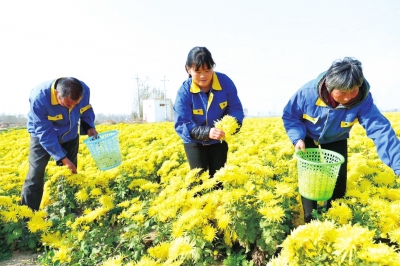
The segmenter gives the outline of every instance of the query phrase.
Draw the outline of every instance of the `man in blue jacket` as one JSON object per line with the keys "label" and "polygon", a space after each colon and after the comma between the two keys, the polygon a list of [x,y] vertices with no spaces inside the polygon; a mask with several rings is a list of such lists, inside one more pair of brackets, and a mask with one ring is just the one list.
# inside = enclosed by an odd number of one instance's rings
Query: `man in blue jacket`
{"label": "man in blue jacket", "polygon": [[88,86],[84,83],[75,78],[69,77],[44,82],[33,89],[30,95],[30,109],[28,116],[27,128],[30,136],[29,170],[22,189],[22,204],[27,206],[34,210],[38,210],[40,205],[43,193],[45,169],[51,156],[55,160],[57,165],[66,165],[73,173],[77,173],[77,155],[79,147],[79,142],[78,125],[80,128],[80,134],[92,136],[96,138],[98,134],[95,128],[94,122],[95,116],[92,108],[90,104],[90,91]]}
{"label": "man in blue jacket", "polygon": [[[379,156],[383,162],[394,170],[395,174],[400,175],[400,142],[391,126],[390,122],[385,118],[374,104],[369,84],[363,75],[361,62],[353,58],[346,57],[342,60],[336,60],[327,71],[321,74],[318,78],[307,83],[294,94],[285,107],[283,113],[283,120],[285,128],[290,139],[295,146],[295,151],[300,150],[305,152],[305,148],[314,148],[319,147],[337,152],[344,156],[345,161],[340,168],[336,185],[331,199],[324,204],[328,210],[331,200],[333,200],[344,197],[346,189],[347,173],[347,160],[348,156],[347,145],[350,130],[355,123],[359,122],[365,129],[368,137],[374,141]],[[305,222],[309,222],[312,218],[312,210],[317,208],[317,202],[302,197]]]}

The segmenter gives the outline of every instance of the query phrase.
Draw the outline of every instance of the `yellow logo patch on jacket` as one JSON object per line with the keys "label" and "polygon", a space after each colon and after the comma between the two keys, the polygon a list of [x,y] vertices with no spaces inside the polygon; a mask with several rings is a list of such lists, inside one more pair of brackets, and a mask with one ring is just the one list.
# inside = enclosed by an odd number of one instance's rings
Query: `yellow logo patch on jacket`
{"label": "yellow logo patch on jacket", "polygon": [[313,123],[314,124],[316,124],[318,120],[318,118],[314,118],[309,116],[310,115],[304,114],[303,115],[303,119],[307,120]]}
{"label": "yellow logo patch on jacket", "polygon": [[89,104],[84,107],[80,109],[80,114],[84,113],[86,111],[91,108],[91,105]]}
{"label": "yellow logo patch on jacket", "polygon": [[52,121],[56,121],[61,120],[63,119],[63,115],[61,114],[59,114],[55,116],[48,116],[48,120]]}
{"label": "yellow logo patch on jacket", "polygon": [[354,126],[353,125],[358,122],[358,121],[357,117],[355,120],[351,122],[341,121],[341,126],[342,128]]}
{"label": "yellow logo patch on jacket", "polygon": [[227,105],[228,104],[226,100],[225,102],[220,103],[219,105],[221,109],[224,109]]}
{"label": "yellow logo patch on jacket", "polygon": [[203,109],[193,109],[193,114],[196,115],[203,115],[204,113],[203,114]]}

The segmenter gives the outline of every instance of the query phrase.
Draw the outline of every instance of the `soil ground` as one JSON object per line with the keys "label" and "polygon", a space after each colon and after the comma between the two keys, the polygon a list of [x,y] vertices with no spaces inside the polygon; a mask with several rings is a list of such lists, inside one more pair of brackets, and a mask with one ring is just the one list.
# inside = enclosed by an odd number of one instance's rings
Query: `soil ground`
{"label": "soil ground", "polygon": [[35,266],[39,265],[37,262],[37,258],[39,254],[30,252],[16,251],[15,250],[11,258],[5,261],[0,262],[0,266]]}

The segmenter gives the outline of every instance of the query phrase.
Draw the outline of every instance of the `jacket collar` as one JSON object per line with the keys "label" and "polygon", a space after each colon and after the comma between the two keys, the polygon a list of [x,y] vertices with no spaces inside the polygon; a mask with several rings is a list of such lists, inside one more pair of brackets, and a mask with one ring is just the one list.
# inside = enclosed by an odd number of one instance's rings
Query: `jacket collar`
{"label": "jacket collar", "polygon": [[[211,88],[214,90],[222,90],[220,83],[216,74],[216,72],[214,72],[213,75],[213,80]],[[193,93],[200,93],[202,91],[198,86],[196,83],[195,84],[192,78],[192,82],[190,88],[190,92]]]}
{"label": "jacket collar", "polygon": [[53,105],[57,105],[59,104],[56,96],[55,90],[55,86],[58,79],[57,79],[52,83],[51,88],[51,104]]}

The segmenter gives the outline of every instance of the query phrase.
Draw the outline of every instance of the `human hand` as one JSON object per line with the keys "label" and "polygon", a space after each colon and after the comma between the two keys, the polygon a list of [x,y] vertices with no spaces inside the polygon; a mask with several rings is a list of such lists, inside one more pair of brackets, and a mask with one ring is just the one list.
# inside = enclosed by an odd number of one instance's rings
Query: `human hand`
{"label": "human hand", "polygon": [[301,151],[306,152],[306,149],[305,144],[303,140],[300,140],[296,143],[295,148],[295,152],[299,151],[297,150],[303,150]]}
{"label": "human hand", "polygon": [[98,133],[95,128],[89,128],[87,132],[89,137],[93,136],[93,139],[97,139]]}
{"label": "human hand", "polygon": [[66,157],[65,158],[61,160],[63,164],[69,168],[72,172],[72,173],[76,174],[77,173],[77,169],[75,165]]}
{"label": "human hand", "polygon": [[209,137],[210,139],[214,139],[219,140],[225,137],[225,135],[224,131],[221,130],[216,128],[211,128],[209,133]]}

